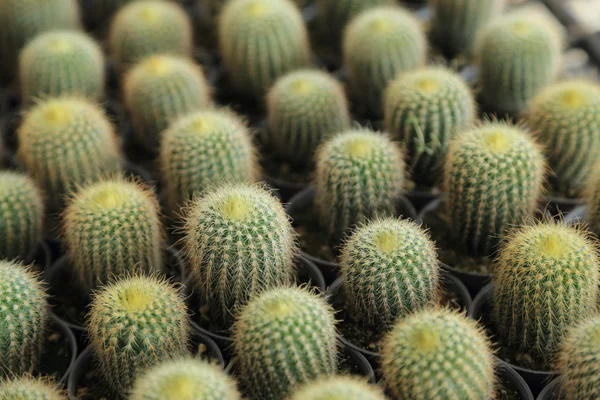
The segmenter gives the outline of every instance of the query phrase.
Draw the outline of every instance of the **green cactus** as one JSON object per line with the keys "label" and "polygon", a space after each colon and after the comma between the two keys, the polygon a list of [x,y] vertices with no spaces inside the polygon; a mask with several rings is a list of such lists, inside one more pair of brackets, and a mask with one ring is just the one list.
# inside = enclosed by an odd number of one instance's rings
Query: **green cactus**
{"label": "green cactus", "polygon": [[537,140],[544,145],[544,149],[550,166],[554,172],[550,177],[551,182],[556,190],[565,196],[579,196],[585,189],[587,180],[594,165],[600,161],[600,121],[596,120],[597,111],[600,106],[600,86],[596,82],[584,80],[574,80],[552,85],[541,91],[532,102],[526,117],[528,123]]}
{"label": "green cactus", "polygon": [[149,56],[159,54],[168,54],[180,56],[191,56],[193,48],[193,38],[191,21],[182,7],[174,2],[159,0],[142,0],[133,2],[124,6],[118,11],[113,20],[110,29],[109,41],[110,53],[123,73]]}
{"label": "green cactus", "polygon": [[309,165],[313,163],[315,151],[319,145],[333,135],[349,128],[351,120],[346,97],[342,85],[327,73],[317,70],[298,70],[279,78],[270,90],[267,97],[268,128],[265,132],[265,142],[269,143],[275,152],[284,159],[291,160],[299,164]]}
{"label": "green cactus", "polygon": [[0,70],[4,82],[7,83],[13,78],[17,71],[17,59],[22,48],[32,39],[40,33],[56,29],[80,29],[80,12],[77,0],[1,0],[0,5],[0,43],[0,55],[4,61]]}
{"label": "green cactus", "polygon": [[209,187],[223,182],[236,183],[246,182],[253,183],[258,181],[260,173],[256,151],[253,145],[248,128],[240,118],[228,110],[206,110],[189,114],[176,121],[164,132],[160,148],[160,165],[170,214],[177,214],[182,206]]}
{"label": "green cactus", "polygon": [[385,136],[367,129],[355,129],[338,134],[323,144],[317,152],[316,160],[316,195],[315,200],[321,220],[327,232],[334,241],[340,240],[346,232],[357,224],[363,223],[378,216],[384,217],[394,214],[396,203],[402,192],[405,181],[403,154],[399,147]]}
{"label": "green cactus", "polygon": [[44,341],[44,332],[47,326],[48,319],[47,310],[47,293],[38,275],[19,262],[1,260],[0,265],[0,377],[14,376],[33,373],[37,368]]}
{"label": "green cactus", "polygon": [[136,273],[149,274],[162,271],[163,237],[161,223],[159,217],[159,206],[151,189],[140,184],[122,179],[113,179],[95,183],[81,189],[73,197],[64,214],[64,229],[63,236],[67,251],[74,273],[83,289],[88,291],[106,283],[114,277],[121,277]]}
{"label": "green cactus", "polygon": [[586,220],[590,228],[594,233],[599,234],[600,232],[600,162],[597,162],[592,168],[589,174],[589,178],[587,180],[586,189],[584,190],[583,197],[585,203],[587,207]]}
{"label": "green cactus", "polygon": [[67,398],[63,391],[58,388],[55,384],[47,380],[38,378],[34,378],[30,376],[24,376],[24,377],[7,380],[0,382],[0,398],[4,400],[67,400]]}
{"label": "green cactus", "polygon": [[552,23],[541,18],[537,18],[527,13],[514,13],[496,19],[479,33],[475,51],[480,74],[480,99],[485,109],[503,115],[513,115],[522,112],[541,89],[550,84],[556,79],[561,63],[562,41],[561,32]]}
{"label": "green cactus", "polygon": [[596,304],[599,292],[599,260],[594,242],[583,230],[560,223],[548,222],[525,227],[512,235],[501,249],[496,265],[493,270],[494,296],[492,316],[498,337],[508,347],[525,352],[546,365],[552,361],[568,327],[596,315]]}
{"label": "green cactus", "polygon": [[347,400],[385,400],[386,398],[381,389],[377,386],[368,384],[359,378],[346,376],[336,376],[323,378],[306,384],[295,390],[289,400],[330,400],[334,399]]}
{"label": "green cactus", "polygon": [[392,218],[370,221],[357,229],[343,245],[340,258],[340,271],[344,281],[343,291],[347,309],[357,321],[373,326],[391,326],[397,319],[438,302],[440,277],[439,264],[435,247],[428,234],[418,225],[411,221]]}
{"label": "green cactus", "polygon": [[0,218],[0,258],[9,260],[17,258],[23,260],[27,260],[31,258],[36,250],[42,237],[43,229],[44,209],[42,195],[32,179],[23,174],[9,171],[1,171],[0,176],[0,210],[2,210],[2,218]]}
{"label": "green cactus", "polygon": [[431,24],[431,32],[432,40],[448,55],[453,56],[461,53],[468,54],[472,51],[477,33],[489,23],[494,18],[501,14],[505,6],[506,0],[429,0],[429,4],[432,8],[433,14],[433,18]]}
{"label": "green cactus", "polygon": [[18,142],[17,159],[34,179],[47,197],[47,204],[50,212],[60,211],[64,203],[64,196],[83,184],[96,181],[105,176],[120,173],[122,169],[123,159],[113,127],[100,106],[89,101],[73,97],[65,96],[41,102],[26,113],[18,131]]}
{"label": "green cactus", "polygon": [[390,333],[384,339],[382,363],[382,370],[387,386],[394,397],[418,400],[443,399],[477,400],[493,398],[495,380],[493,355],[489,340],[476,322],[448,309],[430,309],[413,314],[398,322]]}
{"label": "green cactus", "polygon": [[440,177],[449,141],[459,132],[471,126],[476,118],[475,102],[470,89],[460,76],[445,68],[439,67],[428,67],[403,74],[389,84],[384,94],[384,123],[386,131],[390,132],[391,136],[404,144],[407,152],[407,162],[411,167],[411,179],[424,186],[431,186],[436,184]]}
{"label": "green cactus", "polygon": [[186,214],[184,250],[190,272],[191,285],[198,290],[204,303],[211,304],[211,311],[216,319],[228,323],[243,305],[257,293],[269,288],[294,282],[295,273],[295,260],[297,253],[296,234],[279,200],[260,186],[245,184],[223,185],[208,192],[191,204]]}
{"label": "green cactus", "polygon": [[533,215],[538,201],[542,194],[545,174],[545,160],[538,146],[531,138],[528,132],[517,127],[501,122],[488,122],[478,127],[461,133],[450,145],[444,171],[444,191],[446,195],[446,213],[450,219],[455,240],[463,252],[475,256],[487,256],[491,254],[504,235],[506,230],[522,223]]}
{"label": "green cactus", "polygon": [[239,365],[240,372],[239,376],[246,388],[250,399],[275,400],[283,400],[297,386],[320,377],[335,375],[337,363],[337,336],[333,311],[324,299],[303,288],[279,288],[267,291],[251,300],[243,310],[233,327],[234,349]]}
{"label": "green cactus", "polygon": [[231,84],[238,94],[251,98],[261,98],[278,77],[292,70],[307,66],[310,62],[310,48],[307,30],[297,6],[288,0],[273,1],[269,0],[233,0],[226,3],[219,19],[219,44],[224,66]]}
{"label": "green cactus", "polygon": [[348,86],[349,96],[354,102],[359,113],[376,117],[382,116],[382,95],[389,82],[396,77],[399,73],[411,70],[425,63],[427,54],[427,40],[419,21],[410,12],[398,7],[378,7],[366,11],[357,16],[347,27],[343,42],[343,61],[348,73]]}
{"label": "green cactus", "polygon": [[202,68],[189,59],[166,55],[159,55],[149,57],[130,70],[125,81],[124,96],[125,104],[130,113],[135,136],[141,144],[153,152],[159,149],[161,133],[175,120],[191,112],[212,106],[210,90],[203,72]]}
{"label": "green cactus", "polygon": [[82,32],[74,31],[51,31],[39,35],[26,46],[21,53],[19,67],[21,94],[22,99],[26,102],[42,97],[56,97],[62,95],[78,95],[99,100],[104,96],[105,74],[104,56],[101,49],[92,39]]}
{"label": "green cactus", "polygon": [[136,276],[115,281],[97,292],[92,302],[87,322],[88,335],[102,376],[106,384],[117,394],[126,394],[131,388],[138,374],[162,362],[189,355],[188,345],[190,334],[187,308],[179,290],[172,286],[167,280],[146,276]]}
{"label": "green cactus", "polygon": [[232,378],[225,373],[220,367],[201,361],[193,359],[180,359],[163,363],[151,369],[137,379],[128,400],[239,400],[241,397]]}

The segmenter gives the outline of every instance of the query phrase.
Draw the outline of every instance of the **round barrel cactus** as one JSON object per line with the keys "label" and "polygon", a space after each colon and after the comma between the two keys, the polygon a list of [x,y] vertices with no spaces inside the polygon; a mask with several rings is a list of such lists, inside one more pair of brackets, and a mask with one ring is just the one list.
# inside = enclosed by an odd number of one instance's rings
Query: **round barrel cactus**
{"label": "round barrel cactus", "polygon": [[54,384],[45,379],[30,377],[32,376],[25,376],[23,377],[10,379],[0,382],[0,398],[4,400],[67,400],[65,393]]}
{"label": "round barrel cactus", "polygon": [[306,384],[295,390],[289,400],[329,400],[333,399],[354,400],[385,400],[386,398],[381,389],[377,386],[368,384],[359,378],[346,376],[335,376],[322,378]]}

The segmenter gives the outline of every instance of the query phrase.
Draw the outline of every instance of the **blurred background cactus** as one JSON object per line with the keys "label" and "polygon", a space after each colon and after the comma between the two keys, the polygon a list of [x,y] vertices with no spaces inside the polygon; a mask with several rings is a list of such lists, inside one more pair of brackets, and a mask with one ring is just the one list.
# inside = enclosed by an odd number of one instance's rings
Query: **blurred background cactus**
{"label": "blurred background cactus", "polygon": [[386,400],[383,391],[377,386],[368,384],[358,377],[341,376],[323,378],[306,384],[295,390],[289,400],[329,400],[333,399],[354,400]]}
{"label": "blurred background cactus", "polygon": [[48,379],[36,378],[29,376],[18,378],[14,378],[0,382],[0,398],[4,400],[67,400],[66,394],[55,384]]}
{"label": "blurred background cactus", "polygon": [[584,189],[583,198],[587,208],[586,221],[591,231],[593,231],[596,235],[600,234],[600,162],[597,162],[591,169],[585,190]]}

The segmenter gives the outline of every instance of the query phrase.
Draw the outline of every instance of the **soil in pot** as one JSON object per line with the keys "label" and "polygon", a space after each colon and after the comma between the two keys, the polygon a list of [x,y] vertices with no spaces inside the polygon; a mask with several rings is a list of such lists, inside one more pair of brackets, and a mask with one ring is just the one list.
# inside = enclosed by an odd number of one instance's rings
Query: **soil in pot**
{"label": "soil in pot", "polygon": [[60,323],[54,315],[50,314],[49,325],[45,338],[39,365],[37,371],[39,375],[52,378],[55,381],[61,384],[65,382],[70,368],[77,354],[77,347],[74,337],[67,326]]}

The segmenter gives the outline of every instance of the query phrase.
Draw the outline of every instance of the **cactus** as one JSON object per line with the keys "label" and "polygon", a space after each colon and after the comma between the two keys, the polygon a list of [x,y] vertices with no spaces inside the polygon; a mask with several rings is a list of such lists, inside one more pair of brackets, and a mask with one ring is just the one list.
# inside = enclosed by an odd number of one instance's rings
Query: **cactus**
{"label": "cactus", "polygon": [[349,96],[356,104],[359,113],[376,117],[382,116],[382,95],[389,82],[398,74],[415,68],[425,63],[427,52],[427,43],[425,34],[418,20],[409,11],[396,7],[379,7],[365,11],[355,18],[347,27],[343,41],[343,60],[348,72],[348,84]]}
{"label": "cactus", "polygon": [[92,302],[87,322],[88,336],[104,381],[116,394],[125,394],[130,390],[138,374],[161,362],[189,355],[188,345],[190,333],[187,308],[179,290],[172,286],[164,279],[146,276],[136,276],[115,281],[97,292]]}
{"label": "cactus", "polygon": [[111,54],[121,71],[125,72],[133,66],[151,55],[166,54],[181,56],[191,56],[193,45],[193,37],[191,21],[181,6],[173,2],[158,0],[142,0],[133,2],[122,7],[115,16],[110,27],[109,44]]}
{"label": "cactus", "polygon": [[384,94],[384,123],[386,131],[390,132],[391,136],[403,143],[407,150],[407,162],[411,167],[411,176],[414,181],[425,186],[435,185],[440,177],[449,141],[459,132],[471,126],[476,117],[475,102],[470,89],[460,76],[443,67],[429,67],[403,74],[389,84]]}
{"label": "cactus", "polygon": [[148,58],[130,70],[125,81],[124,98],[126,106],[130,112],[135,135],[139,142],[150,150],[155,152],[159,147],[161,133],[173,122],[178,118],[188,113],[211,106],[211,99],[209,87],[201,67],[195,64],[191,60],[167,55],[157,55]]}
{"label": "cactus", "polygon": [[397,319],[437,302],[440,276],[436,249],[428,234],[414,222],[392,218],[370,221],[356,230],[344,244],[341,252],[340,263],[340,271],[344,281],[344,296],[347,308],[354,319],[372,326],[391,326]]}
{"label": "cactus", "polygon": [[330,139],[318,150],[316,158],[316,196],[315,200],[321,220],[327,232],[334,241],[340,240],[348,230],[356,225],[379,216],[383,217],[394,214],[396,203],[402,192],[405,180],[403,154],[399,147],[385,136],[367,129],[357,129],[343,132]]}
{"label": "cactus", "polygon": [[596,121],[596,113],[600,106],[600,86],[596,82],[583,80],[574,80],[552,85],[542,91],[532,102],[527,114],[527,121],[538,141],[543,144],[550,166],[555,173],[549,177],[555,189],[563,195],[578,196],[585,190],[587,180],[594,165],[600,161],[600,121]]}
{"label": "cactus", "polygon": [[522,112],[541,89],[550,84],[556,79],[561,63],[562,41],[561,32],[555,26],[541,18],[536,18],[526,13],[516,13],[498,18],[478,34],[475,52],[480,72],[480,99],[486,109],[501,114],[513,115]]}
{"label": "cactus", "polygon": [[207,110],[185,115],[164,132],[160,148],[160,155],[159,159],[165,186],[168,207],[172,214],[176,214],[182,205],[193,199],[195,195],[202,193],[205,188],[225,181],[229,183],[257,182],[260,174],[256,151],[251,140],[249,130],[242,120],[232,112],[225,110]]}
{"label": "cactus", "polygon": [[0,176],[0,210],[2,210],[2,218],[0,218],[0,258],[9,260],[17,258],[23,260],[29,260],[35,252],[42,237],[43,227],[44,209],[42,195],[32,179],[23,174],[9,171],[1,171]]}
{"label": "cactus", "polygon": [[47,312],[47,294],[38,276],[22,263],[2,260],[0,266],[0,377],[15,376],[33,373],[37,368],[44,341],[44,332],[47,326],[48,317]]}
{"label": "cactus", "polygon": [[35,378],[28,376],[24,376],[24,377],[7,380],[0,382],[0,398],[4,400],[67,400],[66,395],[53,383],[45,379]]}
{"label": "cactus", "polygon": [[246,388],[250,399],[275,400],[283,400],[297,386],[320,377],[335,375],[337,360],[337,337],[333,311],[324,299],[302,288],[279,288],[267,291],[250,301],[243,310],[233,327],[234,351],[239,363],[240,372],[239,376]]}
{"label": "cactus", "polygon": [[600,161],[593,166],[587,181],[586,189],[584,190],[583,197],[586,207],[587,205],[586,222],[588,223],[590,230],[597,234],[600,233]]}
{"label": "cactus", "polygon": [[494,297],[492,316],[498,337],[508,347],[525,352],[546,365],[550,364],[556,354],[557,347],[563,339],[569,327],[596,314],[596,304],[598,297],[599,274],[600,262],[594,242],[584,231],[560,223],[548,222],[525,227],[512,235],[501,249],[495,268],[493,269]]}
{"label": "cactus", "polygon": [[290,398],[290,400],[330,400],[334,399],[353,400],[385,400],[386,398],[381,389],[377,386],[368,384],[359,378],[346,376],[336,376],[323,378],[306,384],[296,390]]}
{"label": "cactus", "polygon": [[530,137],[528,132],[515,126],[500,122],[488,122],[479,127],[460,133],[450,146],[444,172],[444,191],[447,195],[446,212],[450,219],[455,240],[463,252],[475,256],[489,256],[509,228],[520,224],[533,215],[538,201],[542,194],[545,172],[545,161],[538,146]]}
{"label": "cactus", "polygon": [[286,160],[291,160],[299,164],[309,165],[313,163],[315,151],[319,145],[333,135],[349,128],[351,120],[346,97],[342,86],[329,74],[316,70],[300,70],[289,73],[278,79],[269,92],[267,98],[268,128],[265,132],[265,141],[273,147],[273,151]]}
{"label": "cactus", "polygon": [[103,97],[105,84],[104,57],[100,47],[89,37],[83,33],[76,31],[51,31],[39,35],[28,44],[21,53],[19,68],[21,91],[21,97],[26,102],[30,102],[36,98],[43,97],[56,97],[62,95],[78,95],[99,100]]}
{"label": "cactus", "polygon": [[193,287],[197,288],[204,302],[211,305],[211,311],[216,319],[228,323],[243,305],[257,293],[269,288],[294,282],[295,273],[295,258],[297,254],[296,234],[279,200],[260,186],[245,184],[223,185],[209,192],[191,204],[186,214],[184,247]]}
{"label": "cactus", "polygon": [[77,0],[1,0],[0,5],[0,43],[0,54],[4,63],[0,69],[4,83],[8,83],[17,72],[17,63],[13,60],[17,60],[21,49],[33,38],[43,32],[56,29],[80,29],[80,12]]}
{"label": "cactus", "polygon": [[73,97],[65,96],[41,102],[26,113],[18,131],[18,143],[17,158],[47,196],[47,203],[50,213],[62,209],[65,196],[80,185],[98,180],[102,177],[121,172],[123,163],[122,156],[113,127],[101,108],[93,102]]}
{"label": "cactus", "polygon": [[452,399],[475,400],[492,398],[495,383],[493,354],[489,340],[476,322],[448,309],[428,309],[411,315],[398,322],[392,331],[387,334],[384,340],[382,362],[382,370],[387,386],[394,397],[418,400],[439,399]]}
{"label": "cactus", "polygon": [[224,66],[231,84],[238,94],[251,98],[261,98],[278,77],[294,69],[302,68],[310,63],[310,48],[307,30],[297,6],[288,0],[273,1],[269,0],[233,0],[225,4],[219,20],[219,44]]}
{"label": "cactus", "polygon": [[237,400],[241,398],[234,381],[220,367],[202,361],[191,359],[179,359],[173,361],[160,364],[145,373],[136,380],[129,400]]}
{"label": "cactus", "polygon": [[148,274],[162,271],[163,237],[161,223],[159,219],[159,206],[151,189],[140,184],[122,179],[114,179],[95,183],[83,188],[73,197],[64,214],[64,230],[63,234],[68,256],[73,265],[74,273],[83,289],[88,291],[106,283],[113,277],[121,277],[136,273]]}
{"label": "cactus", "polygon": [[429,0],[429,3],[433,10],[433,19],[431,23],[431,32],[432,40],[447,54],[451,56],[463,53],[468,55],[472,51],[477,33],[489,23],[494,18],[501,14],[505,6],[506,0]]}

